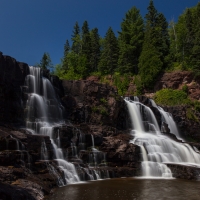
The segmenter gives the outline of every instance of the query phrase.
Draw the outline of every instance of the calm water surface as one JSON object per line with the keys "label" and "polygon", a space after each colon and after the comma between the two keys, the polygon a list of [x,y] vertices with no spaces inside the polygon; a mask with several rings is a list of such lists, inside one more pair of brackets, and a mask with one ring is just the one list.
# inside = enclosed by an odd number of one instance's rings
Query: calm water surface
{"label": "calm water surface", "polygon": [[176,179],[167,180],[159,179],[146,179],[124,178],[119,179],[110,179],[98,181],[92,181],[84,183],[69,185],[65,187],[59,188],[54,191],[55,192],[46,199],[51,200],[161,200],[166,200],[170,199],[177,200],[200,200],[200,181],[192,181]]}

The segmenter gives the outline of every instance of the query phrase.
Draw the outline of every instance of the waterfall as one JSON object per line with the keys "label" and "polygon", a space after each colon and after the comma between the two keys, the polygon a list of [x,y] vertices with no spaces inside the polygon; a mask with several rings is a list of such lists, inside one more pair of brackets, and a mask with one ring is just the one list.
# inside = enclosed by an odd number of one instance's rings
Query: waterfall
{"label": "waterfall", "polygon": [[94,137],[91,133],[92,146],[93,150],[95,148],[94,141]]}
{"label": "waterfall", "polygon": [[169,128],[171,131],[171,133],[175,134],[177,137],[182,139],[183,140],[180,136],[179,133],[178,129],[175,122],[174,121],[172,116],[171,113],[165,112],[161,107],[157,106],[157,107],[159,110],[162,116],[162,121],[168,124]]}
{"label": "waterfall", "polygon": [[10,137],[11,138],[14,140],[15,140],[16,144],[16,150],[20,150],[19,146],[19,142],[18,139],[17,139],[13,137],[12,136],[11,134]]}
{"label": "waterfall", "polygon": [[[25,84],[27,88],[28,96],[29,96],[27,101],[26,108],[27,113],[26,122],[26,128],[31,129],[33,134],[45,135],[49,136],[53,147],[54,153],[54,157],[59,167],[63,171],[65,181],[62,180],[59,174],[53,166],[49,164],[48,165],[49,172],[53,174],[57,177],[59,187],[60,186],[64,186],[66,181],[66,183],[74,183],[80,181],[74,166],[72,163],[67,162],[64,158],[63,152],[60,146],[60,134],[59,129],[57,133],[57,138],[55,138],[54,133],[54,127],[62,126],[63,122],[63,107],[57,97],[53,87],[50,81],[42,76],[40,68],[30,67],[30,75],[26,76]],[[48,155],[45,142],[42,142],[41,151],[41,159],[48,159]]]}
{"label": "waterfall", "polygon": [[44,160],[48,160],[48,153],[45,141],[43,141],[41,145],[41,159]]}
{"label": "waterfall", "polygon": [[[139,146],[141,150],[142,156],[141,169],[142,167],[142,176],[147,177],[159,177],[168,178],[172,177],[171,170],[167,167],[166,163],[173,163],[185,165],[196,166],[200,166],[200,154],[194,151],[192,147],[189,144],[177,142],[169,138],[160,132],[157,122],[155,122],[155,117],[153,113],[149,107],[148,112],[152,112],[150,114],[146,112],[145,115],[148,115],[152,117],[144,116],[144,112],[141,113],[141,106],[142,105],[138,106],[138,102],[132,101],[128,99],[125,99],[130,115],[131,120],[132,124],[134,139],[130,142]],[[158,107],[162,117],[162,120],[168,124],[171,129],[171,132],[175,134],[179,137],[178,131],[171,115],[165,112],[162,108]],[[155,131],[150,129],[146,130],[143,125],[146,124],[151,124],[155,127]],[[143,109],[142,111],[146,110],[146,106],[142,104]],[[156,105],[154,101],[153,105],[155,108]],[[144,123],[144,117],[146,121]]]}

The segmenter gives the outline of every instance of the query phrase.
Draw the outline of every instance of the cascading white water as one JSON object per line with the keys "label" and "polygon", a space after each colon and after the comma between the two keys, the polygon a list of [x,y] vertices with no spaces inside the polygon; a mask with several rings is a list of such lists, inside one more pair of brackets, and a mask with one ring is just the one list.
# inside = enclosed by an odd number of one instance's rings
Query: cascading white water
{"label": "cascading white water", "polygon": [[[50,137],[51,142],[54,149],[54,156],[57,163],[59,167],[63,170],[65,178],[66,183],[72,183],[80,181],[74,166],[72,163],[67,162],[64,158],[63,152],[60,146],[60,134],[58,131],[58,137],[54,139],[53,133],[54,127],[63,124],[63,108],[60,102],[57,97],[53,87],[50,81],[42,76],[40,68],[30,67],[30,75],[27,75],[25,83],[28,89],[29,98],[28,98],[26,107],[27,111],[27,117],[26,124],[27,128],[33,130],[32,133],[35,134],[46,135]],[[50,164],[48,165],[50,172],[56,175],[59,180],[59,185],[61,186],[65,184],[61,181],[56,170]],[[47,159],[48,157],[45,143],[42,143],[43,146],[41,147],[42,159]],[[55,139],[58,143],[56,145]]]}
{"label": "cascading white water", "polygon": [[[172,177],[171,170],[164,163],[174,163],[186,165],[196,166],[200,166],[200,154],[194,151],[190,145],[184,143],[180,143],[173,140],[164,135],[158,130],[154,131],[148,130],[150,131],[145,131],[140,110],[140,107],[137,106],[139,102],[130,101],[125,99],[130,115],[131,120],[133,128],[134,139],[129,142],[136,144],[140,147],[142,155],[142,175],[145,177],[159,177],[168,178]],[[160,108],[158,108],[166,123],[174,119],[171,117],[169,121],[167,119],[166,113]],[[151,120],[155,127],[157,127],[157,123]],[[173,120],[173,124],[171,121],[170,129],[175,122]],[[148,112],[151,112],[153,117],[153,113],[150,108]],[[178,129],[172,129],[173,131]],[[179,135],[175,131],[175,134]],[[154,106],[156,105],[154,102]],[[145,105],[142,106],[146,107]]]}
{"label": "cascading white water", "polygon": [[158,106],[157,108],[158,108],[162,116],[162,121],[166,122],[168,124],[169,128],[173,134],[174,134],[179,138],[181,138],[177,127],[175,122],[174,121],[172,116],[171,113],[165,112],[162,108]]}
{"label": "cascading white water", "polygon": [[45,141],[43,141],[41,147],[41,159],[44,160],[48,160],[48,153]]}
{"label": "cascading white water", "polygon": [[156,105],[156,104],[151,98],[150,101],[153,107],[157,107],[155,108],[159,109],[159,111],[162,117],[162,122],[166,122],[164,123],[168,124],[169,128],[171,132],[172,133],[182,140],[183,140],[180,136],[177,126],[173,118],[172,114],[165,111],[164,110],[162,107]]}

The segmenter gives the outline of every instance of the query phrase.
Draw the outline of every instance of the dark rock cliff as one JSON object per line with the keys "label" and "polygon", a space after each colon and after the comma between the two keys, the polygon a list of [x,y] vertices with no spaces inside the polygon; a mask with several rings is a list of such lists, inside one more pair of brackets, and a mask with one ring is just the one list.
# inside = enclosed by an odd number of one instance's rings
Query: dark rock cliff
{"label": "dark rock cliff", "polygon": [[29,68],[27,64],[26,63],[18,62],[13,58],[9,56],[4,56],[0,51],[0,123],[22,123],[24,119],[23,104],[22,91],[21,86],[23,86],[25,79],[26,75],[29,74]]}

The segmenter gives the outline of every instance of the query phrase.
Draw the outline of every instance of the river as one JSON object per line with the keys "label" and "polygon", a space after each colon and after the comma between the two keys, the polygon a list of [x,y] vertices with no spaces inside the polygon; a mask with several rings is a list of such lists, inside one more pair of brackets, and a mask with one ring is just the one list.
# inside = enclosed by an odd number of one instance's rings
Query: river
{"label": "river", "polygon": [[111,179],[96,181],[91,181],[77,184],[73,184],[62,187],[57,189],[48,197],[45,199],[52,200],[166,200],[170,199],[177,200],[200,200],[200,181],[193,181],[177,179],[148,179],[126,178],[119,178],[117,179]]}

